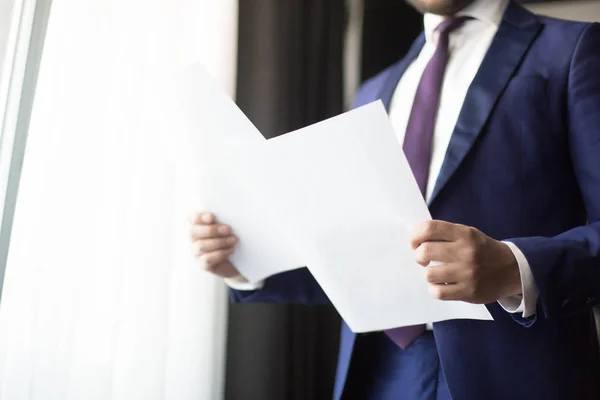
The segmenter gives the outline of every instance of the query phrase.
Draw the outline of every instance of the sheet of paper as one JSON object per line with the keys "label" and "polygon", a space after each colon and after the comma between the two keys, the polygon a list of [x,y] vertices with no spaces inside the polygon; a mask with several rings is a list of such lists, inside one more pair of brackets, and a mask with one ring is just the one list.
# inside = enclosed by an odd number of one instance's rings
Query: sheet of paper
{"label": "sheet of paper", "polygon": [[165,91],[165,104],[170,104],[174,122],[173,129],[182,136],[180,151],[180,162],[184,163],[190,185],[195,190],[189,197],[190,211],[212,211],[221,222],[232,225],[240,241],[231,260],[248,280],[255,282],[277,273],[303,266],[302,260],[280,232],[282,225],[277,221],[270,219],[267,206],[255,190],[242,190],[239,172],[227,160],[226,156],[232,148],[256,143],[263,144],[266,140],[236,105],[220,88],[199,63],[177,75]]}
{"label": "sheet of paper", "polygon": [[492,319],[485,306],[435,300],[429,295],[424,277],[424,268],[415,263],[407,234],[411,224],[431,219],[430,215],[382,104],[377,102],[314,125],[238,151],[233,162],[243,167],[245,184],[259,191],[273,216],[285,234],[350,328],[356,333],[451,319]]}

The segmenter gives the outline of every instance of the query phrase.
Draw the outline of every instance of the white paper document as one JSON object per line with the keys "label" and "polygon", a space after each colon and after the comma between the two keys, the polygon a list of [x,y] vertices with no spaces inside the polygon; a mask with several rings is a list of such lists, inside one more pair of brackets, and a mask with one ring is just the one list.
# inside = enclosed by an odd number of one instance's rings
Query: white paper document
{"label": "white paper document", "polygon": [[485,306],[458,302],[444,302],[432,298],[428,291],[423,268],[414,261],[414,254],[409,244],[410,225],[432,219],[381,102],[377,102],[303,129],[287,134],[238,152],[235,157],[245,173],[244,181],[263,194],[270,213],[286,229],[282,230],[337,309],[353,331],[363,332],[451,319],[492,319]]}
{"label": "white paper document", "polygon": [[235,105],[208,82],[209,78],[197,68],[186,75],[180,91],[191,137],[190,144],[198,159],[194,166],[198,171],[202,207],[214,212],[223,221],[232,225],[241,242],[232,261],[249,280],[255,281],[283,271],[306,265],[351,329],[357,333],[452,319],[492,319],[485,306],[435,300],[429,294],[423,268],[415,262],[409,243],[409,230],[412,224],[432,219],[381,102],[371,104],[297,131],[266,141]]}

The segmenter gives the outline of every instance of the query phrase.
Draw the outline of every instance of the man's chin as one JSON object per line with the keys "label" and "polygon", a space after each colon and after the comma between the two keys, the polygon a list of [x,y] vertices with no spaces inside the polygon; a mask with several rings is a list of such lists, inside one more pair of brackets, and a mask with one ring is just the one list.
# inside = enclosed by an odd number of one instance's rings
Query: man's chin
{"label": "man's chin", "polygon": [[420,12],[424,14],[426,13],[449,16],[458,12],[473,2],[475,0],[404,0],[409,4],[415,8]]}

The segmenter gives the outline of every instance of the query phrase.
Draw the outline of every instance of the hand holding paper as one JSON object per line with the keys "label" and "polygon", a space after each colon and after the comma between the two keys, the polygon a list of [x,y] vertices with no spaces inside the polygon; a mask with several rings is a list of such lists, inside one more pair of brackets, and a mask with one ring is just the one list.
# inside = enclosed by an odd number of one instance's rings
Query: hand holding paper
{"label": "hand holding paper", "polygon": [[190,233],[194,255],[200,264],[205,270],[223,278],[232,278],[239,277],[240,273],[229,260],[233,254],[238,240],[228,225],[217,223],[215,216],[210,213],[194,213],[191,218],[192,227]]}
{"label": "hand holding paper", "polygon": [[[497,300],[521,294],[522,288],[519,265],[511,250],[506,244],[493,239],[472,227],[440,221],[431,221],[418,225],[411,238],[411,244],[415,250],[417,263],[427,267],[425,277],[429,285],[429,290],[433,297],[442,300],[461,300],[479,304],[491,303]],[[432,262],[438,265],[432,267]]]}

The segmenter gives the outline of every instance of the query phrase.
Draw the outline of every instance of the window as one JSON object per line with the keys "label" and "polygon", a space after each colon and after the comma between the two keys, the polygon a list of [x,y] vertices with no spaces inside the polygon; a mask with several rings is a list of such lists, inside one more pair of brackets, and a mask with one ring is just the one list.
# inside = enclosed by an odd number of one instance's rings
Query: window
{"label": "window", "polygon": [[0,312],[0,398],[59,399],[67,398],[104,399],[217,399],[222,397],[227,298],[224,284],[198,269],[189,249],[184,191],[190,185],[178,178],[176,164],[164,144],[173,144],[172,124],[157,125],[163,114],[156,104],[157,77],[200,60],[234,91],[237,26],[237,1],[131,0],[124,2],[100,0],[0,0],[1,14],[11,1],[8,34],[2,37],[7,56],[2,72],[0,164],[0,278],[5,275]]}

